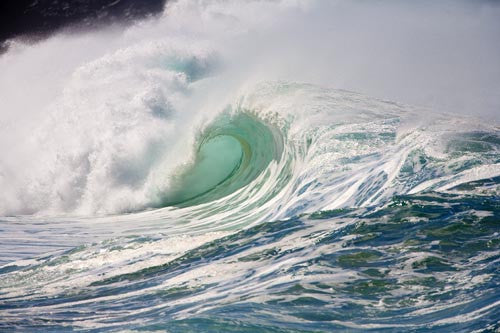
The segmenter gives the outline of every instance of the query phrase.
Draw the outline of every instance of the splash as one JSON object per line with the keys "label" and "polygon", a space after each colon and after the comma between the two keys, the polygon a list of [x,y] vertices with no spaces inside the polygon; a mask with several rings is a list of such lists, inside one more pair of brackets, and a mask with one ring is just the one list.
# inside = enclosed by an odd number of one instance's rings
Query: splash
{"label": "splash", "polygon": [[[34,331],[77,329],[88,331],[153,330],[184,331],[393,331],[406,330],[464,331],[497,330],[499,277],[496,267],[498,260],[498,195],[500,135],[497,126],[478,119],[374,98],[359,93],[330,88],[331,66],[313,54],[329,35],[311,23],[302,35],[291,25],[297,21],[326,23],[321,12],[340,7],[312,2],[262,2],[178,1],[167,6],[164,16],[122,31],[113,30],[87,35],[57,36],[32,48],[17,44],[0,61],[7,74],[1,78],[6,109],[2,115],[0,137],[5,153],[0,161],[0,228],[0,299],[2,310],[0,329],[16,327]],[[3,84],[16,73],[32,80],[32,98],[25,98]],[[74,47],[78,52],[54,65],[52,55]],[[297,34],[283,37],[283,29]]]}

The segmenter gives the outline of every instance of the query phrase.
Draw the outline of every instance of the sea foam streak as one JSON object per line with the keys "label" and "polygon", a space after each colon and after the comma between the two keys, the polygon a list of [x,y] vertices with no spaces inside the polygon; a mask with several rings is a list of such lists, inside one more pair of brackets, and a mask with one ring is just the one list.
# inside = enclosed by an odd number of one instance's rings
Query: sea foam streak
{"label": "sea foam streak", "polygon": [[[426,330],[449,331],[494,328],[499,291],[498,194],[500,136],[496,127],[469,117],[445,114],[303,82],[313,64],[303,64],[293,72],[286,42],[274,48],[280,24],[323,7],[307,2],[217,2],[179,1],[169,5],[163,18],[119,32],[112,31],[91,35],[57,37],[33,48],[17,46],[1,59],[0,67],[26,64],[53,51],[89,42],[93,47],[56,67],[34,68],[25,75],[39,83],[37,76],[50,71],[46,87],[35,89],[32,102],[10,95],[6,99],[11,107],[2,118],[1,142],[16,143],[8,158],[0,159],[1,202],[0,269],[0,328],[21,327],[28,330],[65,330],[71,327],[91,330],[162,329],[174,332],[207,331],[376,330]],[[468,316],[457,316],[458,307],[465,310]],[[263,57],[254,48],[267,51]]]}

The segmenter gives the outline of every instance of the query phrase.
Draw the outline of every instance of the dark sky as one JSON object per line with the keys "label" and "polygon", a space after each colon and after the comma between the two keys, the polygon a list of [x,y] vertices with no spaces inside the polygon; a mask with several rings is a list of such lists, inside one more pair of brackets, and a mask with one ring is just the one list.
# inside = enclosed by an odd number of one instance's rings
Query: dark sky
{"label": "dark sky", "polygon": [[128,22],[161,12],[166,0],[1,0],[0,5],[0,50],[2,49],[1,45],[7,40],[14,37],[27,37],[33,40],[43,38],[60,29],[70,26],[81,28],[94,28],[106,24],[118,22]]}

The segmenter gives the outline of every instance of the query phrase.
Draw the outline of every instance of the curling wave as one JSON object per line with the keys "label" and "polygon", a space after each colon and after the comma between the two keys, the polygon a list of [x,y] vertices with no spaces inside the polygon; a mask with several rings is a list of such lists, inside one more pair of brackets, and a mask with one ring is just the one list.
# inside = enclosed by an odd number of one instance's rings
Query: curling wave
{"label": "curling wave", "polygon": [[180,172],[175,178],[167,192],[163,196],[161,205],[183,207],[208,202],[222,198],[245,186],[253,181],[267,168],[271,161],[279,161],[283,152],[283,139],[280,131],[262,122],[255,116],[248,113],[240,112],[233,115],[226,113],[218,117],[201,135],[193,164]]}
{"label": "curling wave", "polygon": [[[116,40],[105,36],[96,37],[98,54],[80,52],[75,63],[61,64],[61,86],[47,88],[27,118],[18,118],[18,108],[0,122],[0,142],[14,141],[18,147],[0,161],[0,330],[52,331],[79,330],[90,332],[135,330],[139,331],[198,332],[413,331],[462,332],[498,330],[500,277],[498,266],[500,252],[499,225],[500,134],[497,126],[473,118],[436,112],[305,82],[299,72],[313,67],[310,59],[288,78],[280,70],[290,71],[289,55],[268,46],[276,40],[259,41],[268,35],[283,36],[273,22],[305,11],[303,2],[224,1],[173,1],[163,18],[131,28]],[[69,45],[85,37],[74,36],[40,45],[42,49]],[[262,49],[271,65],[248,49]],[[20,59],[31,51],[21,49]]]}

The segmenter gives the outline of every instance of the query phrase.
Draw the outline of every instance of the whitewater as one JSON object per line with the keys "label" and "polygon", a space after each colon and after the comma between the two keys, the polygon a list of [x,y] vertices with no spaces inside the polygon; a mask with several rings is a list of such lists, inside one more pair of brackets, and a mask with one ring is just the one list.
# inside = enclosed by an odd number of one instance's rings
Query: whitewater
{"label": "whitewater", "polygon": [[[333,86],[330,58],[317,55],[320,49],[330,56],[341,46],[328,44],[329,33],[324,13],[337,8],[331,3],[308,1],[205,1],[180,0],[168,3],[162,16],[127,27],[117,26],[94,32],[65,32],[33,46],[15,42],[0,59],[0,148],[0,330],[36,332],[360,332],[497,332],[500,318],[500,128],[494,120],[373,97]],[[317,20],[316,29],[299,26]]]}

